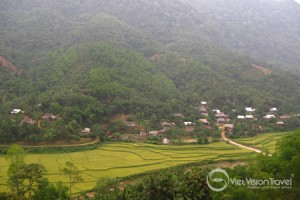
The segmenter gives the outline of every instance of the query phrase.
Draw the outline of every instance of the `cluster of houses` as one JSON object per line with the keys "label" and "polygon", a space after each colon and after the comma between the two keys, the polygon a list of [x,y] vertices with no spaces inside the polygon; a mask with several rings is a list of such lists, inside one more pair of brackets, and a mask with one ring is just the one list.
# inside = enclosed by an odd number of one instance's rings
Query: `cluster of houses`
{"label": "cluster of houses", "polygon": [[[37,120],[35,120],[31,118],[27,115],[24,115],[23,118],[20,123],[21,124],[27,123],[28,124],[33,125],[37,123]],[[40,118],[44,120],[55,121],[59,118],[58,117],[51,113],[46,113]],[[20,109],[14,109],[10,112],[12,115],[23,114],[26,112]]]}
{"label": "cluster of houses", "polygon": [[[59,119],[57,116],[51,113],[45,113],[41,118],[42,120],[55,121]],[[34,120],[27,115],[24,115],[23,119],[21,120],[20,124],[24,124],[25,123],[32,125],[36,124],[37,122],[38,121]],[[86,136],[90,134],[91,133],[91,129],[87,127],[80,131],[80,135],[82,136]],[[13,115],[20,114],[24,114],[25,112],[23,110],[19,109],[13,109],[10,113]],[[38,123],[38,128],[42,128],[40,126],[40,123]]]}
{"label": "cluster of houses", "polygon": [[[213,109],[213,113],[215,117],[215,124],[220,127],[223,126],[227,131],[232,132],[234,127],[234,123],[229,123],[233,120],[231,119],[230,119],[229,115],[222,112],[218,109]],[[280,126],[280,125],[284,125],[286,120],[293,116],[291,116],[286,114],[284,115],[279,116],[277,115],[278,109],[274,107],[269,110],[269,111],[264,117],[263,115],[263,119],[267,121],[272,120],[276,120],[276,124]],[[198,120],[207,127],[209,128],[210,123],[207,118],[209,116],[207,108],[207,102],[203,101],[202,101],[198,107],[196,108],[200,113],[204,117]],[[158,131],[149,131],[148,133],[143,131],[140,132],[140,136],[143,137],[152,136],[156,136],[160,134],[163,134],[165,131],[171,129],[169,128],[176,125],[173,123],[164,122],[160,124],[164,128]],[[256,109],[251,107],[245,107],[245,115],[237,115],[236,118],[237,121],[252,120],[257,120],[259,119],[254,116]],[[194,123],[189,121],[186,121],[182,123],[184,123],[186,133],[187,132],[192,132],[194,129]],[[176,113],[172,116],[177,117],[185,117],[180,113]],[[169,143],[169,140],[165,137],[162,142],[165,144]],[[237,112],[234,109],[233,112]]]}
{"label": "cluster of houses", "polygon": [[[212,109],[215,119],[215,125],[219,126],[223,126],[227,131],[232,132],[234,126],[231,122],[229,115],[222,112],[218,109]],[[292,116],[286,114],[279,116],[277,115],[278,109],[274,107],[269,110],[269,112],[262,118],[267,121],[271,120],[276,121],[276,124],[280,126],[285,124],[285,121],[292,117]],[[162,128],[159,130],[154,130],[147,132],[142,130],[139,134],[140,138],[145,138],[151,136],[156,136],[164,133],[169,130],[174,126],[176,126],[176,124],[172,122],[162,122],[161,125]],[[200,113],[202,117],[198,120],[206,127],[211,128],[209,124],[213,122],[208,121],[209,114],[207,108],[207,102],[201,101],[200,105],[196,108]],[[258,118],[255,118],[253,114],[255,113],[256,109],[249,107],[245,107],[245,111],[246,111],[245,115],[237,115],[235,119],[239,121],[248,120],[258,120]],[[194,131],[195,124],[189,120],[184,122],[184,128],[185,132],[190,132]],[[55,121],[59,119],[57,116],[51,113],[46,113],[40,118],[43,120]],[[25,114],[23,118],[19,124],[27,123],[32,125],[37,123],[37,121],[33,119],[26,115]],[[90,128],[86,127],[80,131],[80,136],[88,136],[91,132]],[[135,122],[131,121],[125,121],[126,126],[134,129],[136,126]],[[12,115],[20,114],[20,113],[24,114],[25,112],[20,109],[13,109],[11,112]],[[163,144],[169,144],[169,138],[164,137],[162,141]],[[174,117],[183,118],[184,116],[180,113],[173,114]],[[39,120],[38,120],[38,127],[41,128],[40,125]],[[232,111],[236,113],[235,109]]]}
{"label": "cluster of houses", "polygon": [[[284,125],[286,120],[287,120],[293,116],[291,116],[286,114],[279,116],[277,116],[278,109],[275,107],[274,107],[270,109],[268,113],[262,118],[267,121],[274,119],[272,120],[276,120],[276,124],[279,125]],[[237,117],[239,120],[248,119],[258,120],[258,118],[255,118],[253,115],[253,111],[254,113],[256,109],[254,109],[250,107],[245,107],[246,111],[248,114],[244,116],[245,115],[238,115]]]}

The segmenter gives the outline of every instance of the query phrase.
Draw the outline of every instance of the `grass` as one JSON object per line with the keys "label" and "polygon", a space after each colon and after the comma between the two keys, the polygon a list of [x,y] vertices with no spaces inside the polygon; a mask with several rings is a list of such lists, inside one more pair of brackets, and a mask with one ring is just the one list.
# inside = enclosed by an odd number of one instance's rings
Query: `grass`
{"label": "grass", "polygon": [[[77,183],[74,193],[90,190],[95,186],[97,180],[101,177],[119,178],[150,171],[195,162],[199,162],[207,160],[217,161],[226,160],[235,160],[246,159],[256,154],[248,150],[238,148],[224,142],[219,142],[206,145],[184,145],[180,146],[164,145],[158,145],[139,143],[109,143],[99,146],[94,149],[78,152],[55,153],[29,154],[26,157],[26,163],[39,163],[45,166],[47,170],[47,177],[52,182],[56,182],[61,181],[67,184],[67,179],[60,171],[66,161],[71,161],[82,170],[83,183]],[[248,138],[236,139],[236,141],[250,146],[254,143],[258,148],[262,145],[273,151],[277,140],[288,133],[270,133],[266,134],[262,134],[254,138]],[[6,191],[8,186],[6,186],[8,163],[3,155],[0,155],[0,191]]]}
{"label": "grass", "polygon": [[265,149],[269,151],[270,153],[274,153],[276,149],[276,145],[278,140],[283,137],[291,133],[292,132],[279,132],[275,133],[269,133],[261,134],[251,138],[244,138],[234,139],[234,141],[247,146],[255,147],[259,149]]}

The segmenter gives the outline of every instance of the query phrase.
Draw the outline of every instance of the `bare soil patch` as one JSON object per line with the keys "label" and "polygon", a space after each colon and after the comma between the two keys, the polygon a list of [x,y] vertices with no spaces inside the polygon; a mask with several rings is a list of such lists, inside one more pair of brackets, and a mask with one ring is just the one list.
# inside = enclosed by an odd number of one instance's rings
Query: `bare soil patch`
{"label": "bare soil patch", "polygon": [[16,66],[11,63],[6,59],[2,56],[0,56],[0,63],[3,63],[1,64],[0,65],[1,66],[15,72],[19,75],[20,75],[20,71]]}
{"label": "bare soil patch", "polygon": [[271,70],[268,69],[264,67],[258,65],[252,64],[252,68],[253,67],[259,70],[266,75],[270,75],[272,73]]}

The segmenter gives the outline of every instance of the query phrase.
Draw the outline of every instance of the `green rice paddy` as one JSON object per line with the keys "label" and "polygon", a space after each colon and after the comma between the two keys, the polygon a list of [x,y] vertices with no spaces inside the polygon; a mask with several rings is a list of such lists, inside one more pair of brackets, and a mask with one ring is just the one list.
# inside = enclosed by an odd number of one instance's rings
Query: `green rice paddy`
{"label": "green rice paddy", "polygon": [[[97,149],[78,152],[49,154],[28,154],[26,157],[26,163],[39,163],[45,166],[47,170],[47,177],[52,182],[56,182],[61,181],[67,183],[67,179],[60,171],[67,161],[71,161],[82,170],[82,176],[85,182],[76,184],[76,189],[72,189],[75,193],[92,189],[95,185],[97,180],[102,177],[123,177],[158,169],[166,168],[182,164],[207,160],[221,161],[222,160],[233,160],[246,159],[250,156],[256,154],[251,151],[238,148],[224,142],[220,142],[206,145],[185,145],[181,146],[163,145],[156,145],[140,143],[110,143],[99,146]],[[254,138],[254,144],[258,146],[262,144],[271,149],[275,149],[276,140],[288,133],[275,133],[271,134],[264,134]],[[6,183],[7,177],[7,171],[9,163],[5,159],[5,155],[0,155],[0,191],[6,191],[7,187]],[[253,141],[252,137],[235,140],[242,143],[251,145]]]}
{"label": "green rice paddy", "polygon": [[[52,182],[59,182],[57,181],[67,182],[67,179],[60,171],[63,167],[66,161],[70,161],[77,165],[82,172],[82,176],[85,182],[77,184],[75,192],[85,191],[93,188],[100,177],[121,177],[153,170],[171,167],[177,165],[206,160],[227,160],[231,158],[234,159],[244,159],[253,154],[251,151],[237,148],[223,142],[206,145],[186,145],[182,146],[160,145],[156,145],[140,143],[114,143],[101,145],[97,149],[93,150],[79,152],[55,154],[30,154],[26,156],[26,163],[39,163],[45,166],[47,170],[47,177]],[[0,158],[0,191],[3,191],[7,190],[6,181],[7,177],[6,174],[9,163],[4,158],[3,154]]]}
{"label": "green rice paddy", "polygon": [[257,137],[247,138],[233,139],[234,141],[247,146],[254,147],[260,149],[268,150],[270,153],[274,153],[276,149],[276,145],[278,140],[283,137],[286,136],[292,132],[279,132],[277,133],[266,133],[255,136]]}

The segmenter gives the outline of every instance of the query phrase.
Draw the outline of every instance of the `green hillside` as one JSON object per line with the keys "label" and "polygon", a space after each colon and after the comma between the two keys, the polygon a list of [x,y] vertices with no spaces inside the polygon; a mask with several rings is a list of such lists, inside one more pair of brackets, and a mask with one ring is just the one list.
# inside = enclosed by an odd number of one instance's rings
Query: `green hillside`
{"label": "green hillside", "polygon": [[[83,1],[35,1],[13,0],[0,3],[1,11],[0,54],[21,69],[22,73],[18,77],[5,68],[1,68],[1,100],[0,109],[1,131],[5,136],[12,134],[14,139],[27,138],[29,133],[34,132],[33,142],[39,137],[39,131],[26,126],[19,126],[23,116],[9,116],[11,109],[20,108],[36,122],[46,113],[54,113],[60,119],[58,122],[41,124],[43,135],[50,140],[57,138],[65,138],[78,132],[80,128],[100,125],[105,128],[117,114],[128,114],[133,116],[134,120],[144,125],[149,123],[149,129],[157,128],[162,120],[172,120],[173,113],[181,112],[188,115],[187,120],[199,117],[194,108],[204,99],[213,108],[218,108],[227,113],[234,109],[243,114],[245,105],[257,108],[257,115],[261,117],[272,107],[278,107],[280,113],[298,114],[300,109],[299,101],[300,95],[300,78],[296,70],[289,72],[276,69],[285,63],[285,68],[292,69],[293,65],[298,63],[299,53],[297,44],[298,26],[295,22],[297,18],[297,4],[287,1],[276,2],[271,3],[264,0],[260,0],[255,4],[245,0],[235,4],[232,0],[225,4],[220,1],[208,3],[204,0],[195,1],[139,1],[135,0],[99,1],[91,0]],[[263,14],[278,8],[277,14]],[[254,12],[257,6],[261,9],[259,13]],[[285,19],[280,20],[290,10]],[[275,67],[272,63],[282,63]],[[228,7],[236,8],[235,12]],[[255,14],[255,18],[250,17]]]}

